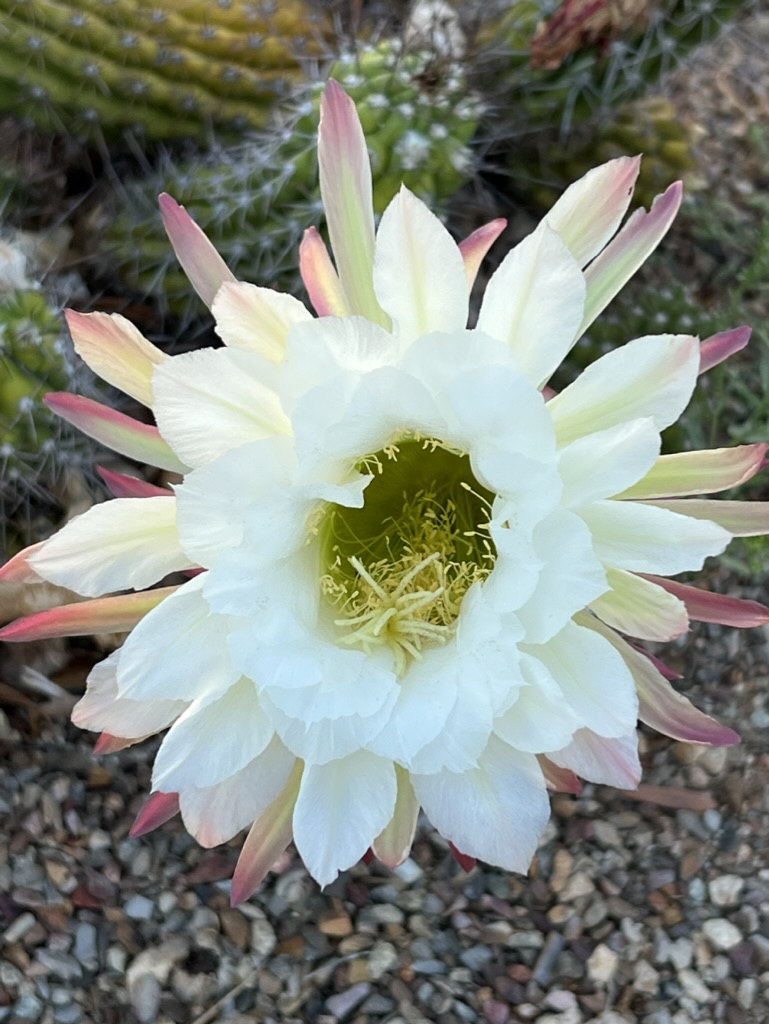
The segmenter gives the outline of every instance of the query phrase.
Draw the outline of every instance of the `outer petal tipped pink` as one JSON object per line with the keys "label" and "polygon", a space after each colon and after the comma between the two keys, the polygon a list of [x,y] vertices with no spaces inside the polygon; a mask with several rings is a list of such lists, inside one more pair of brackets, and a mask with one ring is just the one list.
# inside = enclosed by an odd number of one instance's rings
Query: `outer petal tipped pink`
{"label": "outer petal tipped pink", "polygon": [[217,292],[224,282],[237,280],[202,230],[189,215],[170,195],[163,193],[158,199],[165,229],[180,263],[191,283],[205,304],[210,308]]}

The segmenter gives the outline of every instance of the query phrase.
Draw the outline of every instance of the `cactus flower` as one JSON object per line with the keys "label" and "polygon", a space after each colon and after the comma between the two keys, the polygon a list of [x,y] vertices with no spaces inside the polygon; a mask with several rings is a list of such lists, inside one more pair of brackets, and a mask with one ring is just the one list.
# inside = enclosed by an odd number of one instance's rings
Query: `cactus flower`
{"label": "cactus flower", "polygon": [[660,432],[682,414],[700,373],[745,343],[744,329],[707,340],[681,335],[643,336],[600,358],[558,395],[547,383],[575,342],[662,238],[680,203],[680,185],[623,223],[639,166],[637,159],[611,160],[570,187],[535,231],[510,251],[488,283],[475,325],[468,328],[469,292],[483,256],[505,226],[496,220],[458,244],[424,204],[403,188],[375,225],[366,143],[351,100],[331,81],[323,98],[319,142],[320,177],[333,257],[315,229],[307,231],[298,258],[316,316],[292,296],[236,281],[189,216],[166,195],[160,205],[171,241],[196,290],[210,306],[224,347],[165,356],[119,316],[68,314],[77,351],[98,374],[153,410],[152,427],[75,396],[51,396],[56,411],[123,454],[181,473],[181,482],[165,490],[111,471],[103,474],[114,494],[6,565],[5,579],[61,583],[92,600],[19,620],[2,631],[6,641],[108,629],[132,630],[122,647],[93,669],[73,721],[103,734],[96,749],[108,752],[167,729],[155,761],[151,795],[134,828],[138,835],[180,811],[186,828],[206,847],[250,828],[234,875],[233,900],[248,898],[290,840],[319,884],[328,883],[369,851],[392,867],[408,856],[420,807],[462,857],[526,872],[548,818],[548,788],[578,789],[578,777],[631,789],[639,782],[637,719],[675,738],[707,744],[732,744],[738,737],[685,700],[636,640],[667,640],[686,631],[691,617],[748,626],[768,620],[766,609],[669,580],[723,551],[733,535],[767,532],[767,505],[702,499],[750,478],[764,463],[767,445],[661,456]]}

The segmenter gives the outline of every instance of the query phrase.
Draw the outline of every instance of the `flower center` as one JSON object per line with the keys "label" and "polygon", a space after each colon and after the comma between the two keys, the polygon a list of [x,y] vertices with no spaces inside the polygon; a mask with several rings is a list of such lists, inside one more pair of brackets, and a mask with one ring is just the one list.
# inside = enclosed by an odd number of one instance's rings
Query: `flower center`
{"label": "flower center", "polygon": [[488,532],[489,513],[493,495],[474,480],[468,456],[439,441],[408,437],[364,459],[357,469],[375,475],[365,491],[365,506],[357,510],[335,505],[326,512],[321,528],[324,572],[320,587],[335,609],[340,643],[361,648],[369,653],[378,647],[389,646],[395,655],[396,671],[401,675],[412,658],[419,659],[425,644],[446,642],[452,635],[464,595],[475,582],[486,580],[493,567],[495,554]]}

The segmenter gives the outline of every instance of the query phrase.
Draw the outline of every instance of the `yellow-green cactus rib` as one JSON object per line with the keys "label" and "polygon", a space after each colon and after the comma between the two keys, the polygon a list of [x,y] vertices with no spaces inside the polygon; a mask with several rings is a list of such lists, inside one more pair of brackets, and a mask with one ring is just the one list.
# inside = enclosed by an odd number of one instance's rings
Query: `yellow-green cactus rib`
{"label": "yellow-green cactus rib", "polygon": [[[288,289],[296,286],[297,249],[305,228],[318,224],[321,216],[315,150],[322,83],[306,86],[292,111],[282,111],[287,119],[251,136],[240,146],[221,150],[177,166],[169,158],[152,178],[130,186],[120,198],[121,211],[113,221],[104,247],[113,255],[126,282],[136,291],[155,296],[161,305],[185,317],[201,310],[172,255],[157,212],[157,194],[166,191],[188,208],[237,276]],[[385,41],[356,55],[340,58],[330,72],[356,100],[372,158],[375,205],[380,213],[403,183],[432,204],[453,194],[473,174],[473,156],[469,146],[481,113],[481,104],[468,93],[466,81],[457,70],[433,71],[430,53],[403,53],[398,41]]]}
{"label": "yellow-green cactus rib", "polygon": [[8,555],[51,529],[55,519],[61,512],[56,496],[66,475],[83,462],[89,446],[43,404],[43,396],[49,391],[70,389],[75,385],[75,368],[59,311],[50,306],[42,292],[29,288],[19,288],[0,297],[0,556]]}
{"label": "yellow-green cactus rib", "polygon": [[565,140],[544,139],[534,156],[518,154],[512,168],[516,177],[526,178],[527,195],[541,205],[550,206],[567,185],[583,175],[592,167],[619,156],[643,154],[641,169],[634,196],[634,202],[646,206],[673,181],[683,177],[690,193],[700,184],[695,174],[694,145],[704,132],[702,126],[682,120],[672,102],[664,97],[656,96],[637,100],[620,108],[613,117],[572,134]]}
{"label": "yellow-green cactus rib", "polygon": [[196,0],[0,0],[0,110],[31,117],[40,127],[77,133],[98,127],[107,136],[130,126],[156,138],[202,136],[213,125],[223,128],[264,125],[277,98],[285,95],[300,74],[298,59],[302,54],[317,53],[325,30],[325,17],[303,0],[200,2]]}

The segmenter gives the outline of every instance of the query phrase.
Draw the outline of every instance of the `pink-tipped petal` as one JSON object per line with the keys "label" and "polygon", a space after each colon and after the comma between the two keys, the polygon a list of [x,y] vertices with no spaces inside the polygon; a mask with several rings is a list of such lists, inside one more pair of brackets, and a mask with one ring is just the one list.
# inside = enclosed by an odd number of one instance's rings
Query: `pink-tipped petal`
{"label": "pink-tipped petal", "polygon": [[161,436],[157,428],[140,422],[88,398],[63,392],[56,392],[45,395],[45,402],[55,413],[78,428],[82,432],[115,451],[139,462],[174,472],[184,473],[187,468],[177,457]]}
{"label": "pink-tipped petal", "polygon": [[389,319],[382,310],[374,292],[373,275],[375,239],[372,180],[369,156],[363,132],[354,102],[333,78],[328,83],[321,99],[318,151],[321,193],[332,249],[343,291],[351,313],[362,315],[385,328],[389,327]]}
{"label": "pink-tipped petal", "polygon": [[637,210],[614,238],[585,271],[587,289],[584,318],[580,333],[587,329],[653,251],[667,232],[679,209],[682,197],[682,184],[676,181],[663,194],[655,199],[649,211]]}
{"label": "pink-tipped petal", "polygon": [[508,221],[504,218],[498,218],[474,230],[469,236],[459,243],[459,249],[464,260],[469,292],[472,288],[481,264],[489,250],[505,229]]}
{"label": "pink-tipped petal", "polygon": [[140,742],[140,738],[126,738],[113,735],[107,732],[102,732],[94,745],[93,753],[97,755],[105,755],[118,752]]}
{"label": "pink-tipped petal", "polygon": [[690,451],[661,456],[647,474],[635,484],[615,497],[621,499],[646,499],[684,496],[719,492],[739,485],[751,479],[764,465],[769,444],[759,443],[728,448],[699,451]]}
{"label": "pink-tipped petal", "polygon": [[98,376],[146,406],[152,406],[152,391],[151,382],[153,368],[170,357],[148,341],[130,321],[118,314],[109,314],[98,312],[84,314],[68,309],[65,316],[77,353]]}
{"label": "pink-tipped petal", "polygon": [[130,837],[137,838],[152,831],[164,824],[179,812],[179,793],[154,792],[150,796],[137,816],[129,833]]}
{"label": "pink-tipped petal", "polygon": [[761,536],[769,534],[769,502],[750,502],[684,498],[680,499],[644,501],[644,504],[663,508],[678,514],[685,515],[697,520],[705,520],[715,523],[736,537]]}
{"label": "pink-tipped petal", "polygon": [[390,868],[395,868],[408,857],[414,837],[419,810],[419,805],[407,772],[396,764],[396,773],[398,789],[394,814],[390,822],[380,835],[373,841],[373,852],[380,861]]}
{"label": "pink-tipped petal", "polygon": [[582,791],[582,784],[578,777],[570,770],[557,765],[544,755],[538,755],[538,760],[546,783],[549,789],[558,792],[563,792],[575,795],[580,795]]}
{"label": "pink-tipped petal", "polygon": [[129,631],[149,612],[179,587],[167,587],[140,593],[134,593],[103,598],[66,605],[33,614],[16,620],[0,630],[0,639],[9,642],[20,642],[70,636],[86,636],[96,633]]}
{"label": "pink-tipped petal", "polygon": [[639,700],[639,720],[665,735],[681,741],[721,746],[735,744],[741,740],[735,732],[699,710],[685,697],[676,691],[655,664],[655,660],[644,651],[638,650],[622,638],[612,629],[593,617],[581,613],[574,617],[579,623],[598,632],[608,640],[621,654],[635,681]]}
{"label": "pink-tipped petal", "polygon": [[318,316],[348,316],[350,312],[338,275],[333,265],[326,245],[317,229],[311,226],[305,231],[299,250],[300,273],[312,305]]}
{"label": "pink-tipped petal", "polygon": [[30,557],[41,550],[45,542],[41,541],[27,547],[8,560],[0,569],[0,582],[4,583],[27,584],[47,582],[36,573],[29,563]]}
{"label": "pink-tipped petal", "polygon": [[746,346],[753,330],[748,326],[741,326],[736,328],[718,333],[709,337],[701,342],[700,375],[722,362]]}
{"label": "pink-tipped petal", "polygon": [[243,282],[226,282],[220,289],[212,305],[212,312],[216,321],[216,332],[227,347],[255,353],[264,359],[279,365],[284,358],[289,332],[295,324],[308,322],[314,319],[303,303],[289,294]]}
{"label": "pink-tipped petal", "polygon": [[475,858],[463,853],[449,840],[449,847],[461,869],[467,873],[471,872],[474,868],[477,862]]}
{"label": "pink-tipped petal", "polygon": [[583,267],[598,254],[615,234],[629,206],[641,163],[641,156],[624,156],[612,160],[587,172],[582,178],[570,185],[545,217],[545,222],[561,236],[577,262]]}
{"label": "pink-tipped petal", "polygon": [[233,875],[231,893],[231,902],[234,906],[247,901],[264,879],[272,866],[290,843],[293,836],[292,820],[303,769],[303,762],[297,761],[288,783],[279,796],[254,823],[244,843]]}
{"label": "pink-tipped petal", "polygon": [[753,628],[769,623],[769,608],[757,602],[745,600],[714,593],[689,585],[655,576],[644,577],[679,598],[686,606],[689,617],[694,620],[721,624],[735,628]]}
{"label": "pink-tipped petal", "polygon": [[177,203],[169,194],[164,193],[159,196],[159,204],[164,226],[180,264],[202,301],[210,308],[217,292],[223,283],[237,280],[202,230],[182,206]]}
{"label": "pink-tipped petal", "polygon": [[166,488],[156,486],[144,480],[111,470],[104,467],[97,466],[97,471],[113,496],[117,498],[130,498],[163,496],[174,497],[173,492]]}

